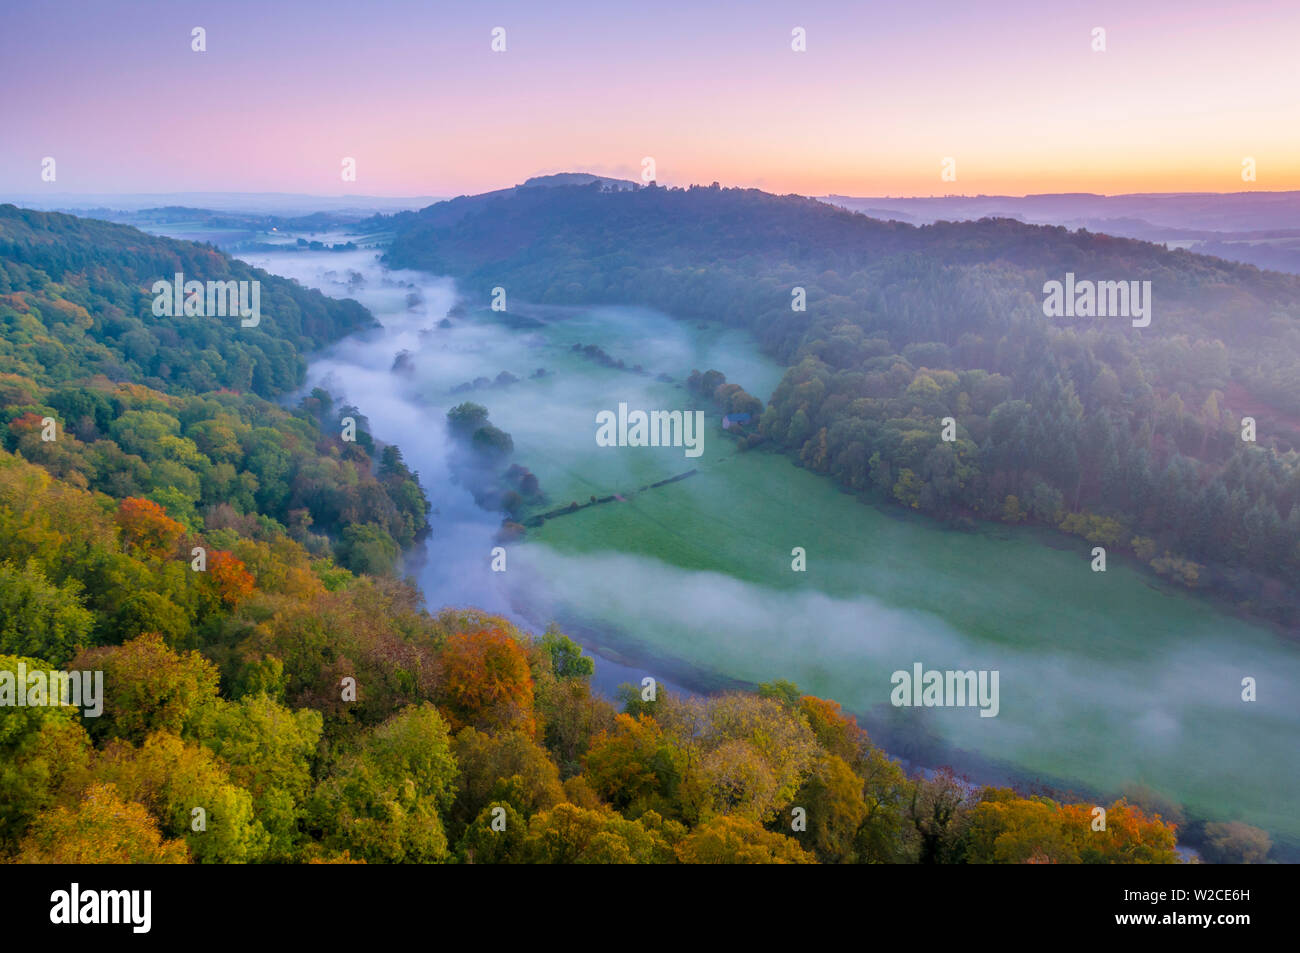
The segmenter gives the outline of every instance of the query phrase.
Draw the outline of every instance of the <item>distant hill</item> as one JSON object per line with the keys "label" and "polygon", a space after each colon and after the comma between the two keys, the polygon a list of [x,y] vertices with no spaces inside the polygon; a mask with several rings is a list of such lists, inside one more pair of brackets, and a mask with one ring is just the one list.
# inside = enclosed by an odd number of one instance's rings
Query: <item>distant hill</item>
{"label": "distant hill", "polygon": [[386,231],[391,228],[410,229],[418,223],[440,227],[451,225],[467,215],[476,214],[496,201],[513,197],[522,191],[539,192],[553,188],[568,189],[577,187],[597,190],[632,191],[640,187],[637,183],[590,174],[570,172],[529,178],[521,185],[470,195],[464,195],[432,204],[417,211],[408,211],[390,215],[381,214],[365,223],[363,228],[373,231]]}
{"label": "distant hill", "polygon": [[[691,295],[693,278],[683,285],[679,272],[709,264],[720,279],[722,268],[765,275],[788,272],[790,285],[804,283],[829,270],[840,276],[881,270],[884,284],[872,279],[874,294],[905,290],[885,263],[918,255],[933,268],[1001,267],[1000,291],[1030,294],[1041,304],[1042,284],[1069,271],[1102,279],[1159,280],[1163,334],[1195,323],[1208,333],[1231,336],[1250,335],[1264,328],[1243,320],[1250,314],[1300,302],[1300,280],[1141,241],[999,219],[937,223],[921,227],[876,219],[799,196],[778,196],[756,190],[701,187],[610,192],[590,185],[544,189],[509,189],[460,198],[394,217],[395,237],[387,255],[389,264],[451,274],[488,289],[509,275],[521,296],[543,302],[570,303],[631,301],[643,293],[632,276],[678,276],[670,287],[657,287],[654,297],[671,296],[669,311],[686,315],[706,314],[782,335],[768,342],[781,356],[794,353],[801,332],[780,302],[753,303],[754,289],[737,289],[738,299],[721,303]],[[975,315],[969,296],[946,315],[912,315],[938,340],[1007,318]],[[786,314],[769,328],[758,312],[781,306]],[[1092,322],[1110,330],[1121,330],[1113,323]],[[840,294],[855,293],[846,281]],[[1225,286],[1241,294],[1224,295]]]}
{"label": "distant hill", "polygon": [[1138,194],[1108,196],[1084,193],[1013,196],[872,197],[826,196],[823,201],[878,218],[920,224],[945,221],[976,220],[987,217],[1004,217],[1037,224],[1052,224],[1163,243],[1272,269],[1300,273],[1300,192],[1243,192],[1239,193],[1194,193]]}
{"label": "distant hill", "polygon": [[219,211],[296,217],[324,211],[361,217],[387,212],[421,208],[439,199],[434,196],[398,197],[353,195],[324,196],[290,193],[187,192],[180,193],[90,194],[41,191],[37,193],[0,195],[0,202],[9,202],[22,207],[45,210],[74,211],[84,214],[96,210],[135,211],[173,206]]}

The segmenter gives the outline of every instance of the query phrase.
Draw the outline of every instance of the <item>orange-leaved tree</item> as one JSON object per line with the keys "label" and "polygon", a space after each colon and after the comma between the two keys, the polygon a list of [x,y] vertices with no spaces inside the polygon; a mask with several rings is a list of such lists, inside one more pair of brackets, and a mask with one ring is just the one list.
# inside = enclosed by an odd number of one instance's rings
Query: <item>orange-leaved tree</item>
{"label": "orange-leaved tree", "polygon": [[456,633],[449,637],[441,653],[442,674],[441,707],[455,731],[467,725],[483,730],[494,731],[514,728],[534,737],[536,730],[533,681],[524,649],[521,644],[497,627],[472,633]]}
{"label": "orange-leaved tree", "polygon": [[217,550],[210,553],[207,562],[208,579],[217,598],[228,608],[233,608],[253,593],[255,585],[254,577],[247,571],[244,563],[229,552]]}
{"label": "orange-leaved tree", "polygon": [[124,542],[151,557],[161,558],[174,550],[185,529],[179,522],[170,518],[162,507],[150,500],[136,497],[128,497],[122,501],[117,512],[116,521],[122,532]]}
{"label": "orange-leaved tree", "polygon": [[1172,864],[1181,862],[1176,850],[1176,825],[1165,821],[1158,815],[1150,815],[1122,798],[1105,808],[1105,830],[1100,830],[1100,815],[1091,804],[1065,804],[1060,807],[1066,833],[1074,843],[1082,863]]}

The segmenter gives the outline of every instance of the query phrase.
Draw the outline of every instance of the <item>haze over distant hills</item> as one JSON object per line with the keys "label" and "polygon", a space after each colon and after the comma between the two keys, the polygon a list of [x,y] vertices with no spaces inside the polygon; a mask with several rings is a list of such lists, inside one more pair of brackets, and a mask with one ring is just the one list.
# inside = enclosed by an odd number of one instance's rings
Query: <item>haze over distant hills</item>
{"label": "haze over distant hills", "polygon": [[1072,193],[1017,196],[855,197],[828,194],[821,200],[874,217],[922,225],[941,220],[958,221],[994,217],[1012,218],[1032,224],[1049,224],[1157,242],[1277,270],[1300,273],[1300,192],[1254,192],[1228,193],[1151,193],[1108,196],[1088,193]]}
{"label": "haze over distant hills", "polygon": [[300,216],[323,211],[345,214],[367,215],[379,210],[390,212],[420,208],[441,200],[439,196],[392,197],[388,196],[346,195],[323,196],[294,193],[194,192],[117,194],[101,193],[41,192],[37,193],[0,195],[0,202],[41,210],[64,210],[85,212],[95,210],[122,210],[129,211],[176,206],[210,210]]}
{"label": "haze over distant hills", "polygon": [[[86,193],[42,191],[22,194],[0,194],[0,204],[10,203],[20,207],[49,211],[66,211],[83,214],[101,211],[135,211],[176,208],[282,216],[305,216],[326,211],[340,217],[361,218],[380,212],[389,213],[421,209],[445,200],[448,196],[428,195],[405,197],[361,195],[316,195],[300,193],[195,192],[145,193]],[[606,188],[635,189],[640,183],[582,172],[568,172],[530,177],[516,188],[585,185],[598,181]],[[512,188],[487,194],[508,194]]]}
{"label": "haze over distant hills", "polygon": [[[876,218],[912,224],[1002,218],[1145,240],[1279,271],[1300,274],[1300,191],[1229,193],[1141,193],[1118,195],[1083,193],[909,197],[825,195],[814,199]],[[628,191],[642,187],[639,182],[584,172],[566,172],[529,177],[521,184],[484,193],[447,199],[436,196],[325,196],[291,193],[188,192],[184,193],[90,194],[48,192],[0,196],[0,201],[34,209],[64,211],[149,227],[139,216],[167,212],[163,219],[174,219],[178,209],[263,217],[265,221],[211,222],[217,232],[181,235],[233,248],[230,227],[326,229],[380,215],[421,212],[448,224],[472,207],[515,194],[519,189],[599,184],[606,190]],[[252,238],[252,234],[237,236],[241,242]]]}
{"label": "haze over distant hills", "polygon": [[987,195],[953,195],[922,197],[853,197],[833,194],[824,197],[825,201],[858,211],[903,214],[910,221],[926,222],[991,217],[1017,218],[1035,224],[1068,224],[1072,221],[1140,219],[1152,226],[1215,231],[1240,231],[1276,228],[1296,228],[1300,204],[1300,192],[1251,192],[1229,193],[1146,193],[1115,195],[1084,193],[1037,194],[1021,196]]}

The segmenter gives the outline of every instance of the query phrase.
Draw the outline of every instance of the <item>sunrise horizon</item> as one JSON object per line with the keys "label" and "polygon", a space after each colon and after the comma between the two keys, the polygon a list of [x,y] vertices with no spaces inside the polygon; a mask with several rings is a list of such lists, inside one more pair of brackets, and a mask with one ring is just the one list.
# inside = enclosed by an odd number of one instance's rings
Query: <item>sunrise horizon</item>
{"label": "sunrise horizon", "polygon": [[[660,186],[718,182],[780,194],[870,196],[1217,193],[1300,190],[1300,155],[1295,148],[1296,84],[1289,39],[1300,30],[1300,12],[1251,3],[1226,20],[1211,3],[1158,2],[1137,13],[1117,1],[1064,6],[1045,15],[1026,2],[975,12],[951,0],[927,0],[902,11],[845,10],[832,3],[793,9],[777,2],[706,7],[670,1],[649,17],[578,2],[561,18],[523,4],[502,4],[488,12],[430,9],[413,1],[324,11],[294,0],[269,9],[240,0],[213,9],[143,1],[133,15],[58,0],[13,12],[0,60],[0,79],[27,92],[12,102],[0,154],[0,192],[284,192],[386,196],[477,194],[538,175],[575,170],[640,181],[649,158]],[[1250,14],[1255,9],[1270,22],[1263,32]]]}

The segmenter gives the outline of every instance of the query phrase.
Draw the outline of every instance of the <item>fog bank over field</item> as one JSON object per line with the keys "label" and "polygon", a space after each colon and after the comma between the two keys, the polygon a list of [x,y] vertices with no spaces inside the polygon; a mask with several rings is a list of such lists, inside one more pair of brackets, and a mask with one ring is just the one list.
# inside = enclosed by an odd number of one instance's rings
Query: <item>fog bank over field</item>
{"label": "fog bank over field", "polygon": [[[376,440],[398,444],[434,505],[429,542],[408,563],[432,608],[472,605],[506,615],[536,631],[555,618],[597,655],[600,687],[649,674],[702,687],[786,678],[861,715],[890,752],[925,764],[958,763],[985,779],[1038,780],[1112,798],[1129,782],[1145,783],[1206,817],[1247,820],[1291,842],[1300,841],[1300,818],[1290,796],[1300,783],[1294,749],[1300,718],[1289,687],[1300,681],[1300,659],[1279,638],[1135,571],[1117,557],[1105,575],[1090,573],[1085,549],[1050,548],[1028,530],[960,533],[861,504],[780,455],[737,449],[709,408],[703,458],[686,459],[679,448],[596,447],[595,413],[621,402],[647,410],[701,407],[681,383],[690,370],[714,368],[766,399],[782,373],[741,332],[684,322],[641,308],[541,309],[512,302],[507,314],[459,308],[450,280],[380,268],[374,252],[285,252],[247,256],[251,263],[368,307],[383,325],[313,357],[307,387],[321,386],[362,411]],[[509,547],[506,573],[489,568],[502,517],[482,510],[452,476],[445,411],[466,399],[481,403],[514,441],[513,461],[534,471],[551,507],[616,493],[626,498],[549,520]],[[919,662],[927,669],[999,671],[999,714],[981,719],[977,709],[892,708],[890,674]],[[793,545],[809,548],[809,572],[790,571]],[[621,370],[574,351],[573,345],[597,345]],[[1258,702],[1241,701],[1241,679],[1258,679]],[[692,477],[654,490],[648,485],[688,470]]]}
{"label": "fog bank over field", "polygon": [[[754,683],[784,678],[841,702],[890,737],[892,752],[922,759],[938,740],[1001,765],[1009,774],[1055,780],[1101,794],[1112,794],[1134,780],[1174,793],[1199,813],[1223,810],[1217,792],[1226,779],[1249,779],[1246,786],[1261,798],[1253,822],[1272,828],[1294,824],[1294,810],[1284,799],[1297,780],[1294,759],[1285,756],[1285,738],[1296,738],[1300,717],[1288,691],[1300,674],[1296,659],[1282,659],[1265,644],[1223,647],[1196,636],[1153,659],[1138,651],[1123,665],[1080,644],[1060,645],[1047,630],[1037,648],[989,643],[955,628],[936,613],[896,607],[866,594],[847,599],[816,591],[793,592],[749,583],[718,573],[687,570],[612,551],[574,556],[530,544],[522,547],[514,566],[536,576],[539,590],[551,593],[548,615],[620,620],[649,653],[666,653],[700,668]],[[917,661],[932,670],[998,670],[1001,708],[996,718],[980,718],[976,707],[892,709],[890,673],[911,670]],[[1240,679],[1251,672],[1266,689],[1251,709],[1249,740],[1236,733],[1243,727]],[[1262,759],[1254,743],[1278,744],[1276,760]]]}

